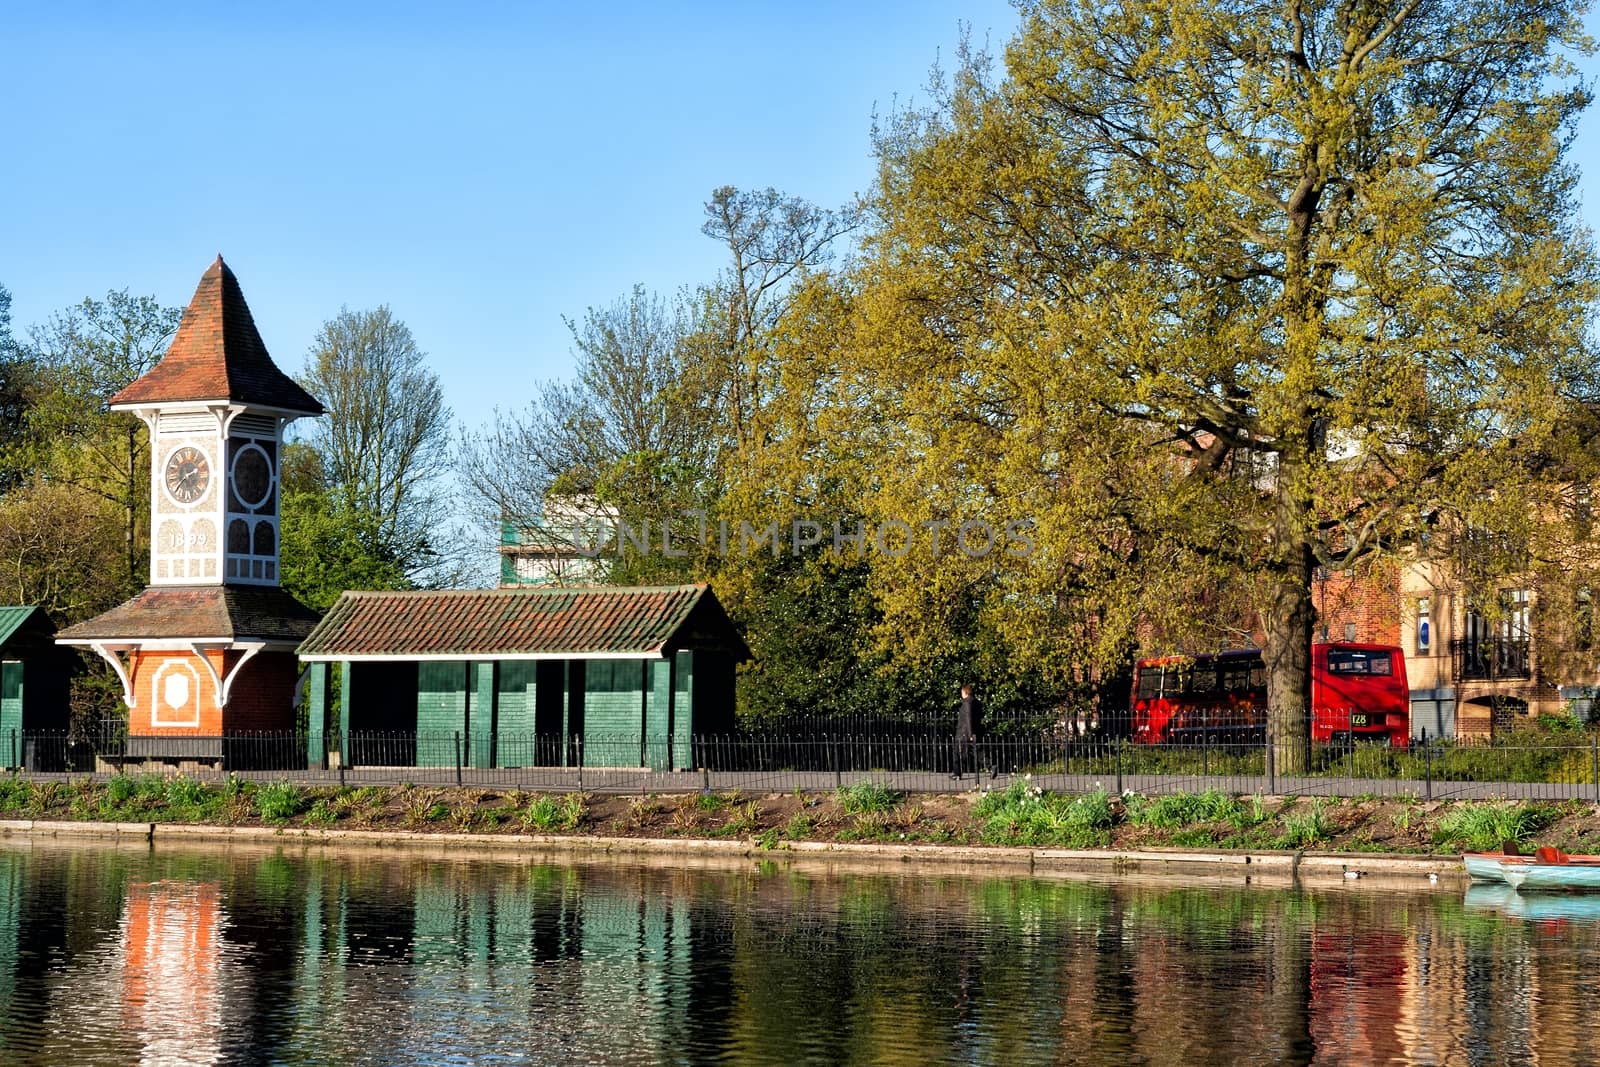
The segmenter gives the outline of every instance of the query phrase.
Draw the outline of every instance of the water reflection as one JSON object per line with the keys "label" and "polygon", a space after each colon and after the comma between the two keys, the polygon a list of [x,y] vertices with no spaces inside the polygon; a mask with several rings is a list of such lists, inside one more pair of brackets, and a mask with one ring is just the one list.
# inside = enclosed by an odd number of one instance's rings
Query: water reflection
{"label": "water reflection", "polygon": [[778,865],[720,868],[411,859],[385,854],[255,851],[184,852],[0,846],[0,1061],[7,1064],[587,1062],[1293,1064],[1600,1062],[1582,1010],[1599,993],[1600,901],[1495,894],[1303,893],[931,874],[811,873]]}
{"label": "water reflection", "polygon": [[141,1061],[153,1064],[210,1064],[218,1060],[223,1028],[220,943],[222,920],[219,884],[183,882],[133,883],[128,886],[122,928],[124,1025],[141,1042]]}

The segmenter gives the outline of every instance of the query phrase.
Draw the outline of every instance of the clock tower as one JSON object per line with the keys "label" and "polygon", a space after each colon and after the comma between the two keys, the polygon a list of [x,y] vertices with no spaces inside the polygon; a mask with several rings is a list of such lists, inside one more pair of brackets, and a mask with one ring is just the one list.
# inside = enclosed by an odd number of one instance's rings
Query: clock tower
{"label": "clock tower", "polygon": [[[135,412],[149,428],[151,458],[151,541],[149,586],[131,601],[58,634],[59,642],[91,648],[112,664],[120,678],[129,710],[130,754],[224,760],[223,738],[233,733],[292,729],[296,663],[292,650],[317,621],[315,615],[279,587],[279,479],[284,427],[295,418],[322,415],[322,405],[272,363],[235,278],[220,256],[203,275],[165,358],[110,400],[111,409]],[[139,738],[189,738],[192,743],[133,742]]]}

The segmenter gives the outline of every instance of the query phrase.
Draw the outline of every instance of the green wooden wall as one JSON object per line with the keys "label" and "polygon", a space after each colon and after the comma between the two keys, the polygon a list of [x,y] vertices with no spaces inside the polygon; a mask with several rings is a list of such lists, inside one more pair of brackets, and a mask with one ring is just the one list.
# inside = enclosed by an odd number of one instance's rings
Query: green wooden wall
{"label": "green wooden wall", "polygon": [[352,666],[349,662],[340,662],[339,713],[340,752],[341,766],[352,766],[352,714],[354,680]]}
{"label": "green wooden wall", "polygon": [[674,689],[673,698],[674,711],[672,727],[673,745],[673,764],[676,769],[693,769],[693,762],[690,739],[694,729],[693,701],[694,695],[694,652],[684,650],[676,653],[673,662]]}
{"label": "green wooden wall", "polygon": [[467,766],[486,768],[495,766],[495,736],[497,713],[496,662],[488,661],[467,664],[467,680],[470,690],[467,714],[467,751],[463,754]]}
{"label": "green wooden wall", "polygon": [[467,696],[468,664],[457,661],[423,661],[418,664],[417,711],[417,738],[416,767],[453,767],[456,760],[455,741],[456,735],[465,735],[467,728]]}
{"label": "green wooden wall", "polygon": [[541,763],[534,743],[535,727],[535,685],[537,664],[525,661],[501,661],[499,666],[496,694],[497,703],[496,724],[496,765],[503,767],[535,766]]}
{"label": "green wooden wall", "polygon": [[[693,768],[693,736],[728,732],[732,725],[732,664],[728,656],[699,651],[682,651],[661,660],[617,659],[559,661],[408,662],[409,676],[395,664],[345,677],[339,714],[345,736],[364,730],[404,732],[414,705],[415,766],[444,768],[455,764],[458,734],[464,767],[572,766],[579,755],[573,739],[582,737],[582,762],[589,766],[644,767],[660,770]],[[318,722],[326,722],[327,687],[312,667],[312,749],[317,749]],[[362,752],[349,753],[352,764],[365,762]],[[396,691],[409,680],[408,693]]]}
{"label": "green wooden wall", "polygon": [[325,768],[325,740],[328,724],[330,686],[329,681],[329,664],[322,662],[309,663],[306,682],[308,693],[307,747],[306,756],[308,768]]}
{"label": "green wooden wall", "polygon": [[644,764],[655,770],[665,770],[671,767],[670,735],[672,712],[672,664],[670,660],[645,660],[646,688],[644,693],[645,739]]}
{"label": "green wooden wall", "polygon": [[585,662],[584,739],[584,764],[594,766],[640,766],[643,737],[645,660],[590,660]]}
{"label": "green wooden wall", "polygon": [[24,664],[17,661],[0,662],[0,767],[16,767],[22,756],[21,732],[24,727],[23,709],[24,689]]}

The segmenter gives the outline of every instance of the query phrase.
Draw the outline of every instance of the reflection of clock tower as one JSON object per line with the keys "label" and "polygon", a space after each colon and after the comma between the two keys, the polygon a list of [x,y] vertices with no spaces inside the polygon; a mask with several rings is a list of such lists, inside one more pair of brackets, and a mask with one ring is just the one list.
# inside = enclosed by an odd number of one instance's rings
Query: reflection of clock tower
{"label": "reflection of clock tower", "polygon": [[[322,414],[322,406],[271,362],[236,280],[220,256],[202,277],[167,355],[153,369],[112,398],[111,408],[135,412],[149,426],[152,458],[150,585],[142,594],[103,615],[60,632],[61,642],[92,648],[116,667],[130,711],[130,735],[186,735],[197,738],[292,727],[296,663],[292,651],[316,620],[312,613],[279,588],[279,466],[285,425],[297,417]],[[220,747],[146,744],[143,755],[220,757]]]}

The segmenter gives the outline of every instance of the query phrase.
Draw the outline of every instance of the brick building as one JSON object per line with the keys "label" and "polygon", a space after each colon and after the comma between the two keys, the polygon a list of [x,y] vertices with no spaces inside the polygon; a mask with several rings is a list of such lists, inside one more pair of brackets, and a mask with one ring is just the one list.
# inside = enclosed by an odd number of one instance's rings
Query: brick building
{"label": "brick building", "polygon": [[1430,736],[1492,737],[1540,715],[1574,713],[1589,718],[1599,676],[1600,653],[1588,654],[1588,627],[1555,610],[1540,611],[1540,592],[1530,579],[1514,576],[1475,581],[1461,577],[1464,569],[1446,559],[1410,562],[1381,561],[1354,571],[1320,575],[1315,586],[1319,640],[1369,641],[1400,645],[1406,655],[1414,735],[1425,728]]}
{"label": "brick building", "polygon": [[297,664],[292,651],[315,625],[316,615],[279,587],[279,463],[285,425],[298,417],[322,415],[322,405],[272,363],[234,276],[219,256],[202,277],[167,354],[154,368],[111,399],[111,409],[133,411],[148,425],[151,444],[152,535],[149,586],[130,601],[60,632],[58,643],[91,649],[111,664],[121,682],[129,714],[129,754],[156,760],[222,761],[226,735],[293,728]]}

